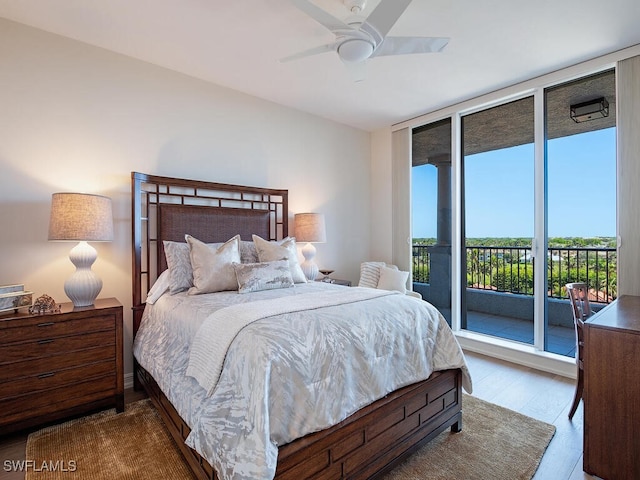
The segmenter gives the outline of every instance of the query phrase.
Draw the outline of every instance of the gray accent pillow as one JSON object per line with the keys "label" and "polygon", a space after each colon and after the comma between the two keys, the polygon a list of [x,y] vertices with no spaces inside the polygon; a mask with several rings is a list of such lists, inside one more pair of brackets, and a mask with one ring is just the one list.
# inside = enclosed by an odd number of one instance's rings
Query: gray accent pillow
{"label": "gray accent pillow", "polygon": [[284,259],[288,260],[290,266],[292,279],[296,283],[306,283],[307,280],[300,266],[296,246],[295,238],[291,237],[287,237],[279,241],[268,241],[256,235],[252,236],[260,262],[270,262]]}
{"label": "gray accent pillow", "polygon": [[[164,241],[164,250],[168,268],[170,282],[169,291],[172,295],[187,290],[193,286],[193,271],[191,263],[189,245],[185,242]],[[257,251],[252,241],[240,241],[240,258],[242,263],[255,263],[259,262]],[[223,245],[223,242],[206,244],[214,250]]]}
{"label": "gray accent pillow", "polygon": [[164,241],[164,250],[168,268],[170,281],[169,290],[170,294],[175,294],[187,290],[193,286],[193,272],[190,259],[188,244],[182,242]]}
{"label": "gray accent pillow", "polygon": [[257,251],[255,245],[253,241],[246,241],[240,240],[240,251],[241,263],[258,263],[259,259]]}
{"label": "gray accent pillow", "polygon": [[193,286],[188,291],[189,295],[208,293],[237,289],[237,282],[232,263],[240,263],[239,242],[239,236],[235,236],[216,249],[209,245],[186,234],[185,238],[189,246],[190,256],[193,273]]}
{"label": "gray accent pillow", "polygon": [[234,262],[233,267],[236,274],[238,290],[239,293],[246,293],[272,289],[287,288],[293,287],[294,285],[288,260],[285,259],[271,262],[243,264]]}

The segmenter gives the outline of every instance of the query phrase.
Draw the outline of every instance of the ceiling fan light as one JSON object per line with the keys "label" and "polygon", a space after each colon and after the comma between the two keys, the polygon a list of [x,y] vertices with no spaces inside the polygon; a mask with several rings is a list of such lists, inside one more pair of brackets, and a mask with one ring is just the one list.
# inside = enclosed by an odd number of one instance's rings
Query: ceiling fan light
{"label": "ceiling fan light", "polygon": [[363,39],[356,38],[352,39],[348,39],[339,45],[337,50],[341,59],[346,62],[362,62],[371,56],[374,50],[374,45],[370,42]]}

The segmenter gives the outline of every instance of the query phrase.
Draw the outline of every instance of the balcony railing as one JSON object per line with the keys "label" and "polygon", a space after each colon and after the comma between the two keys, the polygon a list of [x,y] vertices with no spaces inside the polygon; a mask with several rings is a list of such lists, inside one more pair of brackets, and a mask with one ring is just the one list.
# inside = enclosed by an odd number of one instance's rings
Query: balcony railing
{"label": "balcony railing", "polygon": [[[609,303],[617,297],[617,279],[616,275],[617,253],[615,248],[594,247],[557,248],[553,247],[548,249],[547,277],[548,295],[554,298],[566,298],[565,284],[571,282],[586,282],[590,288],[593,302]],[[526,247],[501,247],[467,246],[466,250],[467,264],[467,287],[472,288],[529,295],[534,294],[534,264],[531,254],[531,249]],[[429,258],[428,245],[413,245],[413,282],[430,283]]]}

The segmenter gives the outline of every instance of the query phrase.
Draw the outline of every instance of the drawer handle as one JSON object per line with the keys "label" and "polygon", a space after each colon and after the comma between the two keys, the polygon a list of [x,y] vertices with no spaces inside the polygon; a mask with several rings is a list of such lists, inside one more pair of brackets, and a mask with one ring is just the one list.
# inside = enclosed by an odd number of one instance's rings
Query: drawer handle
{"label": "drawer handle", "polygon": [[45,323],[40,323],[36,325],[39,327],[45,327],[55,325],[55,323],[53,322],[43,322]]}
{"label": "drawer handle", "polygon": [[38,342],[37,343],[41,345],[46,344],[52,343],[55,341],[52,339],[41,339],[43,340],[38,340]]}
{"label": "drawer handle", "polygon": [[46,373],[38,375],[38,378],[40,379],[49,378],[47,377],[52,377],[56,374],[53,372],[50,372]]}

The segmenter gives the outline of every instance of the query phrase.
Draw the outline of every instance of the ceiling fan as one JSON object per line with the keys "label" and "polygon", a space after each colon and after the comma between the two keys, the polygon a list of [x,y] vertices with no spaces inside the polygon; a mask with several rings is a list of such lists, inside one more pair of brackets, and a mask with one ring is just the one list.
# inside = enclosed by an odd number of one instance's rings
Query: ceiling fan
{"label": "ceiling fan", "polygon": [[354,15],[344,22],[306,0],[291,0],[295,6],[332,32],[336,38],[333,43],[315,47],[281,59],[281,63],[331,51],[335,51],[343,62],[350,64],[363,62],[369,58],[380,56],[421,53],[440,52],[447,44],[450,39],[441,37],[388,37],[387,34],[412,1],[410,0],[382,0],[369,16],[365,18],[358,15],[365,7],[366,0],[343,0],[345,5]]}

